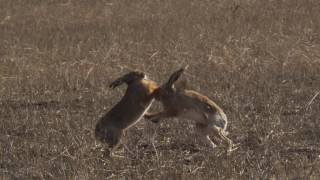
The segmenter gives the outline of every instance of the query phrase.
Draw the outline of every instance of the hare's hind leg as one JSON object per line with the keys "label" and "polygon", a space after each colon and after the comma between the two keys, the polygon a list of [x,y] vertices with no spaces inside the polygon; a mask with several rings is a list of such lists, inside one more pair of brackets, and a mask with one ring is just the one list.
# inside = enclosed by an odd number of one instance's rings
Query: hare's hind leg
{"label": "hare's hind leg", "polygon": [[199,123],[196,123],[196,130],[199,140],[207,146],[208,146],[213,149],[217,147],[217,145],[210,139],[209,135],[211,131],[211,129],[208,125]]}
{"label": "hare's hind leg", "polygon": [[105,147],[107,148],[106,155],[112,157],[110,156],[116,157],[118,156],[114,154],[114,151],[118,148],[120,144],[120,140],[122,136],[123,132],[123,130],[115,128],[107,128],[104,132],[102,138],[101,136],[102,141],[109,145],[107,146],[109,147]]}
{"label": "hare's hind leg", "polygon": [[216,137],[220,139],[224,145],[228,148],[227,151],[230,152],[231,152],[237,149],[239,147],[236,147],[231,139],[226,136],[223,129],[216,127],[212,128],[214,129],[214,133]]}

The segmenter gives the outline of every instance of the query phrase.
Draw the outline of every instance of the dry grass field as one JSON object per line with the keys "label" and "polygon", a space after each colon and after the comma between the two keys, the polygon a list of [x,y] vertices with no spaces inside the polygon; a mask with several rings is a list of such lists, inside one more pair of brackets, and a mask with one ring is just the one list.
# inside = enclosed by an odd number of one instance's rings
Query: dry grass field
{"label": "dry grass field", "polygon": [[[0,179],[181,179],[185,180],[212,179],[306,179],[315,180],[320,178],[320,79],[320,0],[129,0],[0,0]],[[156,124],[142,120],[126,132],[123,142],[131,152],[121,146],[118,152],[126,157],[121,159],[107,159],[99,149],[95,149],[94,128],[97,120],[113,106],[123,95],[125,86],[110,91],[108,84],[117,77],[133,69],[145,71],[151,78],[160,84],[165,81],[171,72],[189,63],[189,68],[179,82],[187,81],[187,88],[196,90],[210,97],[225,110],[229,120],[229,137],[242,146],[228,156],[222,147],[212,151],[192,143],[193,129],[188,120],[168,119]],[[160,109],[159,103],[154,103],[153,112]],[[154,146],[149,142],[154,138]]]}

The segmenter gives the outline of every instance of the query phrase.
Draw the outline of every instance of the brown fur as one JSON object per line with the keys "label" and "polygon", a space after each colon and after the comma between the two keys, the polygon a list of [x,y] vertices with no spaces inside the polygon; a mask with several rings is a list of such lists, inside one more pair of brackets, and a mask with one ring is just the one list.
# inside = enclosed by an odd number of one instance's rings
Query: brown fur
{"label": "brown fur", "polygon": [[[133,125],[140,120],[143,115],[149,108],[153,100],[153,92],[158,86],[154,81],[142,78],[143,77],[136,77],[133,80],[131,75],[126,75],[110,84],[111,87],[115,87],[123,83],[127,83],[128,87],[122,99],[107,113],[99,120],[96,126],[95,133],[95,137],[99,140],[103,142],[108,144],[111,151],[115,150],[120,141],[123,131],[127,129]],[[129,77],[130,81],[126,81]]]}
{"label": "brown fur", "polygon": [[[221,143],[228,147],[228,151],[235,150],[232,140],[226,137],[227,119],[226,115],[220,107],[206,96],[192,90],[186,90],[182,89],[178,90],[173,87],[173,83],[178,79],[184,70],[185,69],[180,69],[172,74],[167,83],[158,88],[155,92],[155,99],[161,101],[164,109],[162,112],[160,112],[146,115],[144,116],[154,122],[158,122],[161,119],[171,117],[179,117],[195,121],[195,125],[198,135],[199,139],[212,147],[212,148],[216,147],[215,143],[221,144]],[[210,134],[212,134],[214,138],[215,144],[209,137]]]}

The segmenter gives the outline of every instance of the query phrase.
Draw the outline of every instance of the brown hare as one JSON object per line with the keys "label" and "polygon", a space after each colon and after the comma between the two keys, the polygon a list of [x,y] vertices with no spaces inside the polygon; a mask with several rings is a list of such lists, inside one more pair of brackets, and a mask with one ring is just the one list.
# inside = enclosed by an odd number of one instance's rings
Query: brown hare
{"label": "brown hare", "polygon": [[158,87],[154,81],[147,79],[145,73],[137,71],[134,71],[126,74],[112,82],[109,87],[114,88],[124,83],[128,86],[124,96],[122,98],[115,106],[100,119],[96,125],[95,130],[95,137],[102,142],[109,144],[109,155],[114,156],[113,151],[118,147],[120,139],[124,131],[138,122],[149,109],[153,101],[153,94],[154,90]]}
{"label": "brown hare", "polygon": [[[162,112],[146,114],[144,117],[156,123],[161,119],[171,117],[179,117],[191,120],[195,122],[195,126],[197,134],[201,141],[215,149],[216,143],[225,145],[228,148],[227,151],[230,152],[238,148],[234,147],[233,141],[226,137],[227,119],[226,115],[220,107],[207,97],[195,91],[190,90],[178,89],[174,88],[173,84],[181,75],[184,71],[185,68],[181,68],[172,74],[167,82],[157,89],[156,89],[154,93],[155,99],[161,102],[164,110]],[[210,139],[209,135],[213,135],[214,142]]]}

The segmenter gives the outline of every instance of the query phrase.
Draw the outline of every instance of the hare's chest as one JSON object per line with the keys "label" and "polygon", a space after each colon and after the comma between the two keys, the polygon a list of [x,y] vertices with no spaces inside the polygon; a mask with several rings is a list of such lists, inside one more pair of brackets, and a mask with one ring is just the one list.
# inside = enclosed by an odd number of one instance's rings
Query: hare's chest
{"label": "hare's chest", "polygon": [[151,95],[158,87],[158,86],[154,81],[150,80],[144,80],[142,83],[142,88],[145,90],[143,91],[147,93],[145,94]]}

